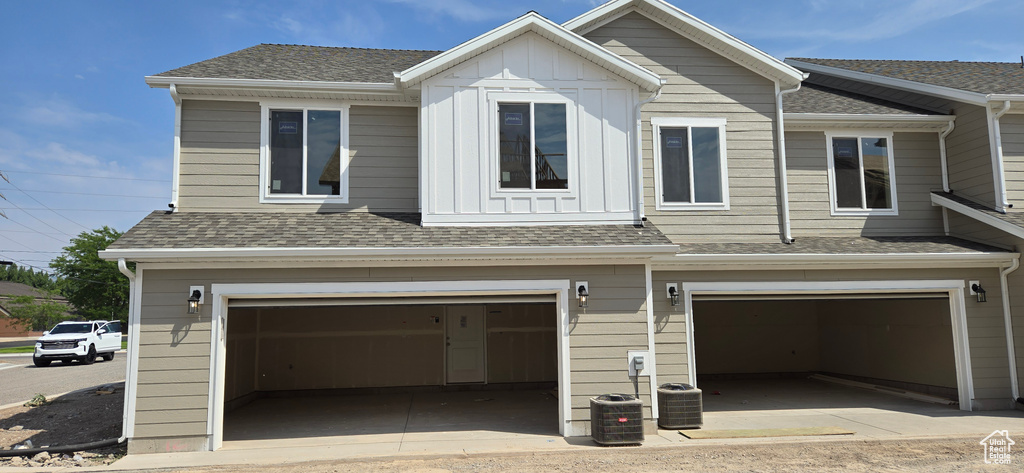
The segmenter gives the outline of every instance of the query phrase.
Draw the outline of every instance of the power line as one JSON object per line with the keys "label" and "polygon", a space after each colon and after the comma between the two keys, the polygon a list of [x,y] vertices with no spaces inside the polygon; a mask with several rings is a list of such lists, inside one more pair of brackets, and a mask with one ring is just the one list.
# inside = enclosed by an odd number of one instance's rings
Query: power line
{"label": "power line", "polygon": [[70,219],[64,215],[51,208],[20,188],[12,182],[8,181],[8,183],[23,194],[50,211],[71,223],[76,225],[86,230],[90,230],[88,228],[81,224],[77,222]]}
{"label": "power line", "polygon": [[[61,243],[65,243],[65,240],[52,236],[52,234],[41,232],[26,225],[8,218],[5,220],[10,222],[23,227],[35,233],[45,236]],[[63,232],[61,234],[72,236]]]}
{"label": "power line", "polygon": [[97,179],[125,180],[130,181],[166,182],[171,182],[167,179],[153,179],[137,178],[115,177],[102,176],[73,174],[49,173],[30,171],[3,171],[7,174],[16,173],[41,175],[58,176],[73,177]]}
{"label": "power line", "polygon": [[41,232],[34,230],[24,230],[4,229],[0,229],[0,233],[8,232],[13,233],[37,233],[45,235],[59,235],[56,233],[49,233]]}
{"label": "power line", "polygon": [[[106,197],[123,197],[147,199],[160,199],[165,200],[169,198],[165,196],[142,196],[126,194],[106,194],[96,193],[74,192],[67,192],[39,189],[24,189],[16,188],[24,193],[35,192],[66,195],[82,195]],[[7,190],[13,190],[6,188],[0,188],[0,191]]]}
{"label": "power line", "polygon": [[3,250],[3,253],[62,253],[62,251],[58,251],[34,250]]}
{"label": "power line", "polygon": [[[6,202],[12,205],[19,210],[21,210],[27,215],[49,227],[61,233],[70,237],[74,237],[73,236],[46,222],[33,215],[15,203],[11,201]],[[10,208],[0,208],[0,210],[10,210]],[[36,210],[42,210],[40,209],[33,209]]]}
{"label": "power line", "polygon": [[[19,210],[25,211],[32,210],[70,211],[79,212],[124,212],[128,213],[135,212],[151,212],[155,209],[128,210],[122,209],[92,209],[88,208],[80,209],[72,208],[52,209],[48,207],[42,208],[25,208],[19,207],[15,204],[11,203],[13,205]],[[5,207],[0,207],[0,210],[11,210],[11,208]],[[60,233],[70,236],[74,236],[66,233],[62,232]],[[80,225],[87,230],[89,230],[87,227]],[[56,229],[48,224],[46,225]]]}
{"label": "power line", "polygon": [[115,283],[106,282],[74,277],[56,275],[56,274],[46,268],[42,268],[24,263],[26,261],[50,263],[49,261],[35,260],[17,260],[7,257],[0,252],[0,256],[4,256],[8,260],[12,261],[20,267],[27,267],[37,271],[42,272],[53,277],[59,277],[64,279],[68,279],[93,283],[108,285],[115,285]]}

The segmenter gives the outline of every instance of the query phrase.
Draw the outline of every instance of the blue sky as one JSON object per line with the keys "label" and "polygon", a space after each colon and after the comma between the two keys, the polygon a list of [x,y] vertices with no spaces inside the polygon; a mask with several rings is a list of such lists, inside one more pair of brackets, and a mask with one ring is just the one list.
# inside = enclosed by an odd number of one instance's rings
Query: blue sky
{"label": "blue sky", "polygon": [[[54,1],[5,2],[0,24],[0,108],[7,118],[0,122],[0,168],[12,182],[0,182],[0,208],[8,218],[0,218],[0,257],[43,269],[74,234],[105,225],[124,231],[153,210],[167,208],[172,162],[173,105],[166,90],[147,88],[143,77],[261,43],[279,43],[407,49],[447,49],[531,10],[561,23],[600,3],[586,0],[516,1],[498,0],[349,0],[284,2],[196,1],[152,2],[124,1]],[[1019,0],[698,0],[672,0],[673,4],[776,57],[810,57],[1017,62],[1024,52],[1024,36],[1018,20],[1024,17],[1024,3]]]}

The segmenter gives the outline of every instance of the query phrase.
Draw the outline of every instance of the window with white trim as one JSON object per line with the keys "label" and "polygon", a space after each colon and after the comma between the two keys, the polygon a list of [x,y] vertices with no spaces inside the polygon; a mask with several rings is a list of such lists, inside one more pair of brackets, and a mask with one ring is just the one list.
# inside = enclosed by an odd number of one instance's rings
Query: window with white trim
{"label": "window with white trim", "polygon": [[525,190],[564,191],[569,189],[569,152],[567,102],[515,101],[497,101],[498,157],[498,186],[500,190]]}
{"label": "window with white trim", "polygon": [[727,169],[725,133],[726,119],[711,118],[653,117],[651,121],[654,139],[655,180],[657,199],[656,205],[658,210],[729,210],[728,174]]}
{"label": "window with white trim", "polygon": [[264,124],[261,135],[261,202],[347,202],[348,180],[348,163],[347,108],[263,106]]}
{"label": "window with white trim", "polygon": [[833,215],[894,215],[898,213],[896,194],[892,141],[892,134],[854,133],[827,133],[828,171],[831,210]]}

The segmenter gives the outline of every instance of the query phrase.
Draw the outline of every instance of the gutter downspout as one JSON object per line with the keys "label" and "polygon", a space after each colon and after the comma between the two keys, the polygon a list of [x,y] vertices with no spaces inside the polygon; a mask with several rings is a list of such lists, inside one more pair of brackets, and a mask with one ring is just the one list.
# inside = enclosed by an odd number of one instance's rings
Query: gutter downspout
{"label": "gutter downspout", "polygon": [[176,85],[172,83],[168,86],[171,97],[175,104],[174,131],[173,154],[173,166],[171,200],[169,206],[171,211],[178,211],[179,186],[180,164],[181,134],[181,129],[182,101],[176,89]]}
{"label": "gutter downspout", "polygon": [[999,187],[996,196],[996,210],[1005,214],[1006,209],[1013,207],[1007,200],[1005,176],[999,119],[1011,109],[1011,104],[1008,100],[1003,102],[1003,106],[998,112],[992,112],[990,108],[986,105],[986,110],[990,117],[992,129],[992,156],[996,183]]}
{"label": "gutter downspout", "polygon": [[637,103],[634,110],[636,127],[635,131],[636,137],[634,141],[636,153],[636,177],[638,217],[638,224],[642,226],[646,220],[645,211],[643,179],[642,134],[642,119],[641,110],[642,106],[660,98],[663,87],[668,81],[662,78],[661,85],[654,95]]}
{"label": "gutter downspout", "polygon": [[[128,397],[128,391],[129,381],[132,377],[134,367],[131,356],[126,356],[126,379],[123,406],[122,434],[118,440],[118,444],[125,442],[129,423],[129,411],[130,405]],[[124,258],[118,258],[118,269],[129,279],[129,295],[130,293],[128,319],[129,327],[136,323],[137,314],[134,313],[134,301],[131,300],[135,293],[136,280],[135,275],[128,268]],[[134,332],[129,328],[129,334]]]}
{"label": "gutter downspout", "polygon": [[1008,275],[1018,269],[1020,265],[1020,257],[1013,259],[1011,265],[1000,272],[1000,281],[1002,300],[1009,366],[1011,387],[1011,395],[1014,403],[1021,402],[1018,378],[1011,313],[1007,279]]}
{"label": "gutter downspout", "polygon": [[[795,242],[791,230],[791,223],[788,196],[787,160],[785,146],[783,107],[783,95],[799,91],[803,83],[798,83],[795,88],[784,90],[780,89],[780,84],[777,80],[775,83],[776,101],[777,126],[777,139],[779,151],[779,159],[778,163],[780,180],[781,194],[781,208],[783,221],[782,238],[783,243],[788,244]],[[808,78],[809,74],[804,74],[804,79]]]}
{"label": "gutter downspout", "polygon": [[940,133],[939,138],[940,151],[941,173],[943,191],[948,194],[950,192],[948,175],[947,158],[946,137],[955,129],[955,119],[951,119],[947,128]]}

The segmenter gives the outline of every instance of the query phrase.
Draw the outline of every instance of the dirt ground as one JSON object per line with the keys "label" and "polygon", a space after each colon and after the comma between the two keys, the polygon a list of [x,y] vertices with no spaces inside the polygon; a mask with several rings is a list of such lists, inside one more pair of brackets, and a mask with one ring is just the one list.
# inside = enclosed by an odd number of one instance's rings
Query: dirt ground
{"label": "dirt ground", "polygon": [[740,445],[696,446],[691,445],[653,449],[640,449],[628,447],[609,447],[582,452],[553,452],[506,455],[479,455],[430,459],[389,459],[302,463],[274,466],[230,466],[161,470],[167,472],[218,473],[265,472],[296,473],[300,472],[361,473],[525,472],[530,471],[611,473],[632,472],[651,473],[689,471],[716,472],[805,472],[882,472],[911,471],[932,472],[1021,471],[1022,458],[1009,465],[985,465],[977,438],[947,439],[872,441],[784,442]]}
{"label": "dirt ground", "polygon": [[[122,428],[124,382],[107,385],[103,385],[63,395],[39,407],[18,406],[0,411],[0,450],[9,450],[30,440],[32,448],[72,445],[93,442],[120,437]],[[124,455],[124,447],[113,447],[89,452],[75,452],[64,455],[54,455],[50,458],[38,458],[22,457],[0,458],[0,467],[15,466],[86,466],[105,465]]]}

